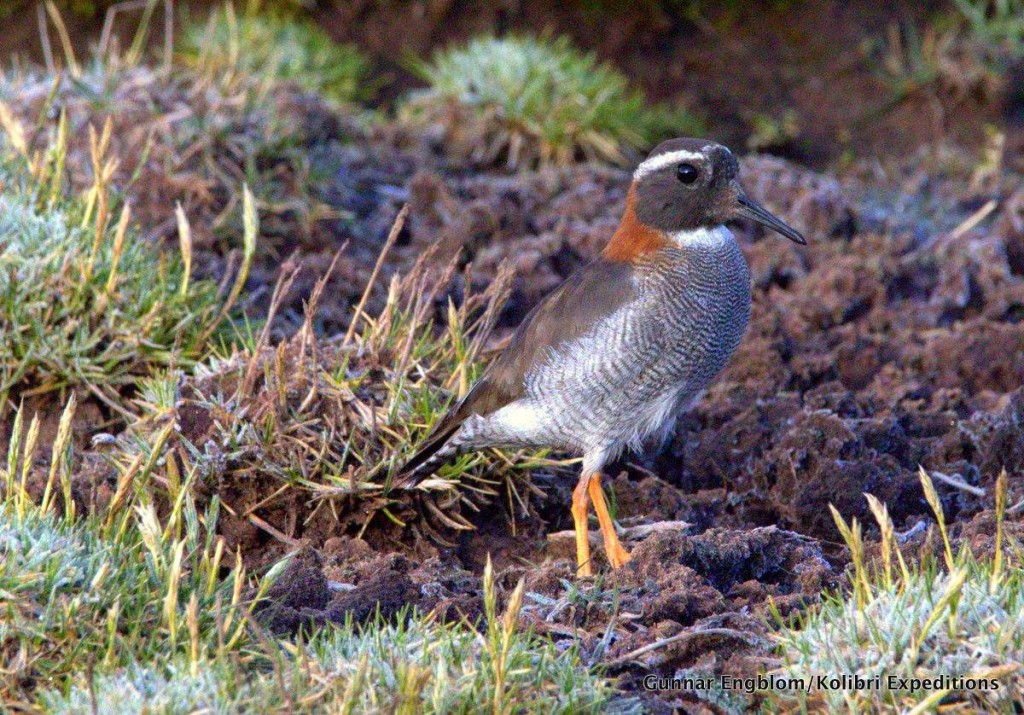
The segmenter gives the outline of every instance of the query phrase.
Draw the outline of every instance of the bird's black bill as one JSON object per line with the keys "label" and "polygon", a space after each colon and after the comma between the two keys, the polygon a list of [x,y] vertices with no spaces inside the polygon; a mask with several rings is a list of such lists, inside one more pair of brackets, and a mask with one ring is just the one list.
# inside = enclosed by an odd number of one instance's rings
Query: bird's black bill
{"label": "bird's black bill", "polygon": [[807,245],[806,239],[797,231],[783,222],[757,203],[742,195],[738,199],[740,205],[739,214],[774,230],[798,244]]}

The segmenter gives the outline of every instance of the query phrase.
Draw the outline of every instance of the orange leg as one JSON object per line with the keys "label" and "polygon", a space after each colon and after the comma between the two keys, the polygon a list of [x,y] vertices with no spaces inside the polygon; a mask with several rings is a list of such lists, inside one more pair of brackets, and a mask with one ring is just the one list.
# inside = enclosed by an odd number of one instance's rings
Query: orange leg
{"label": "orange leg", "polygon": [[616,569],[628,562],[630,558],[630,554],[622,545],[618,538],[601,485],[601,473],[596,473],[590,478],[588,488],[601,528],[607,558],[612,567]]}
{"label": "orange leg", "polygon": [[590,476],[583,474],[574,490],[571,509],[575,528],[577,560],[577,577],[588,577],[592,575],[588,527],[589,498],[588,491]]}

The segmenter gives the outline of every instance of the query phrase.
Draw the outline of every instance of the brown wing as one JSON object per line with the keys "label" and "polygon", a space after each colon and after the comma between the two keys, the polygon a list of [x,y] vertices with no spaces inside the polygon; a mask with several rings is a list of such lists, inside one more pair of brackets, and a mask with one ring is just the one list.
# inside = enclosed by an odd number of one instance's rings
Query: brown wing
{"label": "brown wing", "polygon": [[529,312],[502,353],[495,359],[465,397],[444,416],[423,444],[402,467],[397,485],[412,486],[430,471],[424,467],[435,465],[430,461],[471,414],[488,415],[524,396],[526,375],[536,366],[547,359],[552,349],[584,334],[601,318],[610,314],[634,297],[635,293],[632,277],[633,268],[630,263],[614,262],[599,258],[573,274]]}

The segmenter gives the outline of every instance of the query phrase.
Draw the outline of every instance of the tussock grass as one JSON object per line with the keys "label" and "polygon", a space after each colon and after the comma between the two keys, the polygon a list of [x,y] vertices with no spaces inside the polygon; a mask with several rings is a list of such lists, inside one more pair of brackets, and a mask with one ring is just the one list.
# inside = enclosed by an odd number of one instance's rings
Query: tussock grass
{"label": "tussock grass", "polygon": [[446,151],[485,167],[502,161],[509,167],[570,162],[582,157],[624,164],[633,150],[648,148],[666,136],[699,133],[702,127],[690,113],[660,105],[648,105],[642,92],[631,87],[625,75],[572,46],[568,38],[514,36],[502,38],[480,37],[463,46],[438,51],[430,61],[414,62],[413,68],[430,86],[409,96],[400,114],[407,122],[420,125],[439,124],[444,130]]}
{"label": "tussock grass", "polygon": [[[259,578],[249,573],[216,533],[221,504],[215,497],[204,511],[197,510],[192,494],[194,472],[177,488],[169,510],[157,507],[146,485],[157,478],[159,447],[137,463],[120,469],[118,497],[105,508],[76,520],[70,499],[61,513],[50,499],[38,506],[23,488],[25,475],[36,459],[38,420],[33,420],[24,439],[14,438],[1,476],[4,487],[0,518],[0,650],[6,665],[0,676],[0,707],[24,709],[40,705],[53,712],[120,712],[268,711],[286,709],[291,712],[468,712],[486,708],[498,713],[523,704],[537,711],[594,712],[612,694],[606,682],[581,666],[578,655],[516,628],[523,595],[522,583],[509,597],[505,613],[500,613],[491,567],[484,572],[484,624],[442,623],[409,613],[390,624],[381,621],[325,627],[304,643],[277,640],[264,633],[252,618],[253,609],[274,579],[286,569],[287,558]],[[54,472],[62,472],[65,449],[55,444]],[[21,435],[23,414],[18,411],[15,435]]]}
{"label": "tussock grass", "polygon": [[[990,561],[977,561],[966,545],[955,555],[949,540],[939,499],[928,475],[922,469],[921,478],[927,500],[935,514],[944,550],[941,564],[931,560],[908,566],[898,546],[893,525],[885,506],[868,494],[869,504],[882,532],[880,565],[867,563],[861,527],[855,520],[848,525],[833,508],[835,520],[852,554],[851,595],[831,597],[805,619],[783,628],[779,634],[783,676],[802,678],[856,674],[866,679],[878,676],[881,686],[768,695],[788,708],[795,702],[801,709],[862,712],[888,710],[919,713],[942,706],[1011,713],[1024,699],[1024,575],[1019,544],[1012,547],[1013,561],[1004,554],[1002,522],[1006,507],[1007,472],[998,479],[996,502],[997,536],[995,557]],[[934,687],[909,688],[896,681],[890,683],[889,676],[908,679],[962,678],[987,679],[997,683],[997,689],[941,681]]]}
{"label": "tussock grass", "polygon": [[[505,267],[484,293],[466,295],[460,307],[443,297],[455,273],[455,263],[438,272],[428,251],[405,277],[393,276],[384,308],[377,316],[365,315],[358,306],[349,334],[325,341],[314,333],[314,317],[329,274],[318,283],[308,301],[305,325],[294,337],[275,346],[269,345],[269,327],[251,338],[248,345],[196,367],[190,374],[170,372],[145,382],[137,408],[145,417],[130,425],[111,456],[125,469],[158,452],[161,461],[149,485],[173,501],[184,474],[205,494],[220,494],[233,522],[245,522],[275,539],[278,551],[241,542],[248,558],[259,564],[306,539],[316,545],[334,531],[363,537],[369,532],[407,540],[427,537],[445,545],[456,532],[474,529],[472,516],[483,502],[505,497],[511,517],[527,511],[528,471],[539,462],[512,459],[497,451],[464,455],[413,490],[389,490],[395,470],[455,398],[467,390],[480,369],[480,357],[511,284],[511,270]],[[281,297],[288,292],[294,272],[287,272],[275,290],[268,327]],[[442,330],[436,326],[438,304],[446,304]],[[401,230],[402,214],[391,232],[389,246]]]}
{"label": "tussock grass", "polygon": [[67,121],[62,117],[54,141],[43,151],[30,150],[23,126],[0,106],[0,120],[6,131],[5,153],[0,165],[0,274],[0,417],[11,399],[83,387],[116,411],[123,411],[123,388],[130,388],[136,379],[173,364],[187,366],[206,356],[211,336],[237,298],[249,265],[246,261],[237,277],[236,289],[223,303],[213,283],[191,278],[191,246],[187,239],[181,242],[180,255],[162,254],[141,238],[132,220],[131,206],[110,185],[118,161],[109,155],[111,123],[98,132],[90,128],[89,140],[93,182],[82,198],[68,193],[62,173],[67,160]]}
{"label": "tussock grass", "polygon": [[956,111],[964,104],[998,101],[1010,88],[1008,73],[1024,51],[1024,3],[1019,0],[954,0],[952,11],[937,16],[922,27],[904,23],[892,23],[883,35],[864,42],[861,48],[869,62],[871,71],[890,89],[891,97],[878,111],[885,111],[907,100],[923,99],[947,113]]}
{"label": "tussock grass", "polygon": [[66,693],[44,692],[41,700],[55,713],[81,712],[95,702],[102,713],[135,713],[146,709],[169,713],[188,713],[203,709],[218,712],[286,710],[292,712],[376,712],[423,713],[540,711],[558,713],[596,712],[611,694],[606,683],[580,667],[574,651],[558,652],[553,645],[514,628],[519,605],[514,599],[503,614],[498,611],[490,571],[483,581],[490,594],[485,604],[485,621],[479,632],[468,624],[444,624],[407,614],[396,623],[372,622],[361,628],[348,623],[320,631],[304,644],[288,643],[264,672],[240,673],[237,663],[224,658],[203,663],[199,670],[180,660],[160,669],[136,664],[97,678],[92,691],[77,684]]}
{"label": "tussock grass", "polygon": [[[91,671],[119,668],[139,659],[161,663],[175,654],[189,654],[194,662],[206,657],[225,657],[248,641],[243,588],[249,585],[244,569],[237,562],[231,576],[223,580],[221,570],[231,560],[213,531],[217,512],[216,504],[200,515],[186,492],[161,522],[152,503],[143,492],[127,494],[112,510],[75,523],[70,499],[62,517],[52,510],[52,503],[35,504],[21,486],[35,456],[38,423],[34,419],[25,442],[12,438],[7,465],[2,474],[5,487],[0,513],[0,602],[4,616],[0,621],[0,649],[7,664],[0,678],[1,706],[26,705],[37,686],[58,684]],[[152,464],[141,467],[141,478],[146,478]],[[22,426],[19,411],[16,426]]]}
{"label": "tussock grass", "polygon": [[982,45],[1011,58],[1018,58],[1024,50],[1024,3],[1020,0],[954,0],[954,7],[966,21],[972,38]]}
{"label": "tussock grass", "polygon": [[313,23],[287,12],[267,10],[259,3],[250,2],[240,15],[231,3],[226,3],[213,12],[206,23],[186,23],[180,56],[202,75],[230,84],[240,81],[255,81],[262,84],[294,83],[306,90],[335,101],[352,102],[369,98],[373,88],[367,77],[369,66],[368,59],[353,45],[337,43]]}
{"label": "tussock grass", "polygon": [[309,147],[323,138],[317,134],[328,112],[326,105],[286,84],[263,82],[254,75],[210,75],[189,67],[154,68],[112,50],[83,65],[74,77],[69,71],[56,76],[34,68],[5,72],[0,79],[0,100],[25,129],[22,135],[30,153],[45,153],[57,128],[52,116],[66,118],[66,149],[60,170],[70,192],[86,192],[94,181],[88,126],[102,127],[111,122],[108,155],[118,158],[107,183],[132,196],[133,214],[147,238],[177,240],[177,224],[171,212],[179,202],[190,224],[195,249],[225,254],[240,247],[231,240],[241,235],[242,184],[250,186],[261,216],[260,252],[270,252],[284,240],[308,240],[324,220],[336,220],[341,214],[319,199]]}
{"label": "tussock grass", "polygon": [[[8,667],[0,676],[0,706],[74,712],[95,707],[104,712],[192,712],[196,709],[311,712],[469,712],[485,708],[500,713],[522,705],[538,711],[596,712],[611,694],[608,684],[582,666],[578,655],[516,628],[523,595],[521,584],[501,615],[490,568],[485,575],[485,624],[442,624],[420,616],[325,628],[303,644],[274,640],[254,622],[254,607],[289,559],[274,564],[262,579],[253,575],[220,532],[219,519],[247,517],[290,547],[297,545],[284,520],[271,524],[274,505],[307,504],[334,511],[335,518],[383,519],[423,510],[418,532],[472,527],[459,511],[495,494],[497,482],[509,469],[490,458],[472,455],[421,487],[415,506],[409,493],[388,497],[389,470],[445,408],[451,395],[468,386],[510,281],[507,271],[486,295],[470,296],[458,309],[449,303],[446,330],[439,337],[431,327],[436,304],[455,269],[432,274],[427,255],[405,279],[393,278],[386,309],[375,317],[360,314],[350,335],[333,344],[318,342],[311,325],[326,276],[311,296],[306,325],[292,341],[273,348],[264,330],[246,348],[185,371],[173,370],[141,380],[135,407],[141,415],[102,460],[111,470],[112,496],[83,515],[71,490],[81,464],[69,440],[76,403],[68,402],[47,469],[38,463],[40,420],[17,410],[6,465],[0,472],[0,650]],[[234,511],[216,492],[235,486],[254,494],[264,484],[258,509]],[[41,504],[28,484],[41,473],[46,477]],[[288,489],[301,493],[302,499],[287,500]],[[207,425],[197,438],[195,424]]]}
{"label": "tussock grass", "polygon": [[[251,618],[252,608],[285,565],[279,564],[260,579],[248,574],[238,558],[227,579],[220,575],[230,558],[215,531],[217,504],[200,514],[186,491],[164,521],[144,493],[133,494],[116,512],[96,513],[76,523],[39,507],[15,490],[9,490],[0,510],[0,649],[6,665],[0,676],[0,707],[18,709],[41,707],[51,712],[166,713],[259,711],[320,712],[468,712],[486,709],[501,713],[522,705],[539,712],[595,712],[612,695],[607,682],[582,667],[575,651],[561,649],[516,627],[522,596],[521,585],[512,595],[504,613],[498,611],[492,571],[485,571],[485,620],[482,624],[442,623],[411,613],[390,624],[381,621],[325,627],[304,643],[278,641],[263,633]],[[31,448],[12,450],[15,465],[33,456]]]}

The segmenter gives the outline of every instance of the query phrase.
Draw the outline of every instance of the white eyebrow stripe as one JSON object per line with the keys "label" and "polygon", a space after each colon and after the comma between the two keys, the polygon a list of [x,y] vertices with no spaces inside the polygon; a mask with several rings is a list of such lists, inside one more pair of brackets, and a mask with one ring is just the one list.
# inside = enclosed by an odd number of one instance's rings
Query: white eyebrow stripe
{"label": "white eyebrow stripe", "polygon": [[684,150],[675,151],[649,158],[640,164],[634,172],[634,180],[637,180],[653,172],[673,164],[684,161],[697,161],[705,158],[703,153]]}

